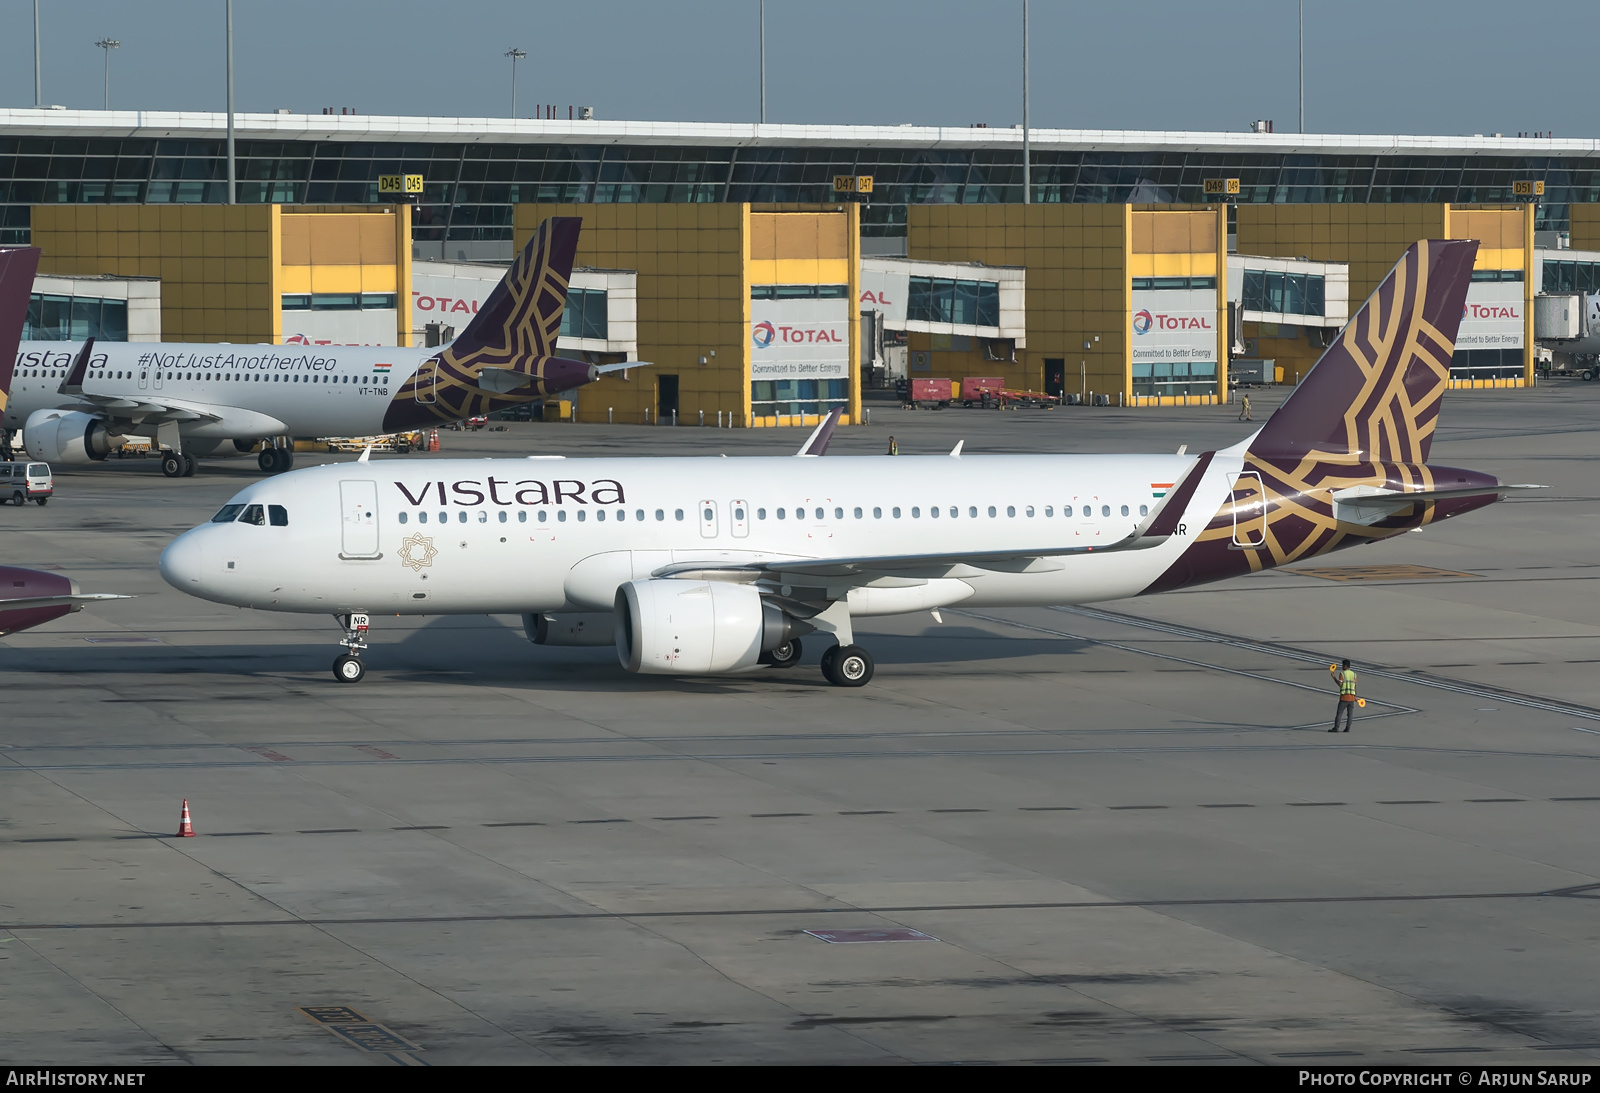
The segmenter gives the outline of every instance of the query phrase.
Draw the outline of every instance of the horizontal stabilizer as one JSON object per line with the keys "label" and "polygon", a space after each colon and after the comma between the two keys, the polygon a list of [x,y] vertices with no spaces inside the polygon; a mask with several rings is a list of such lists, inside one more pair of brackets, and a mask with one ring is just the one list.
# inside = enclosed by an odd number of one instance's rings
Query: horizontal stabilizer
{"label": "horizontal stabilizer", "polygon": [[1548,488],[1537,484],[1486,484],[1481,485],[1410,491],[1388,490],[1366,484],[1335,491],[1330,495],[1336,504],[1336,519],[1349,523],[1372,524],[1390,518],[1398,512],[1414,505],[1456,499],[1478,497],[1503,497],[1510,492]]}
{"label": "horizontal stabilizer", "polygon": [[649,367],[654,366],[654,362],[642,361],[635,360],[599,366],[595,370],[598,375],[608,374],[618,372],[625,372],[634,368]]}

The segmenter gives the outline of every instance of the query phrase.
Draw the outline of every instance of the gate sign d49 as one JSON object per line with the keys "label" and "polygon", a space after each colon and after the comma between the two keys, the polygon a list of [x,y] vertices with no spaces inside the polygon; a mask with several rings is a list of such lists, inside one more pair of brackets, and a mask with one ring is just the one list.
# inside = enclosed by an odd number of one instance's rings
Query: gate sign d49
{"label": "gate sign d49", "polygon": [[1240,195],[1240,178],[1208,178],[1203,180],[1203,191],[1205,195]]}

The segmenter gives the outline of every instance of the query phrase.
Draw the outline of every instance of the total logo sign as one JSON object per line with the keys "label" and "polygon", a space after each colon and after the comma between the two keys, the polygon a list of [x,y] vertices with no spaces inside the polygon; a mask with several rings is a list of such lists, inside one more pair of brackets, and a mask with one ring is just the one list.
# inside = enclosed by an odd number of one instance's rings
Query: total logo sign
{"label": "total logo sign", "polygon": [[1462,315],[1463,320],[1503,319],[1520,320],[1521,316],[1514,305],[1476,303],[1470,301],[1464,305]]}
{"label": "total logo sign", "polygon": [[1203,316],[1187,316],[1153,313],[1146,309],[1141,309],[1133,315],[1133,330],[1136,335],[1145,335],[1153,329],[1164,331],[1199,330],[1213,330],[1210,320]]}
{"label": "total logo sign", "polygon": [[769,321],[759,321],[752,326],[752,342],[757,349],[765,349],[776,342],[784,345],[843,344],[843,339],[837,330],[828,327],[776,325]]}

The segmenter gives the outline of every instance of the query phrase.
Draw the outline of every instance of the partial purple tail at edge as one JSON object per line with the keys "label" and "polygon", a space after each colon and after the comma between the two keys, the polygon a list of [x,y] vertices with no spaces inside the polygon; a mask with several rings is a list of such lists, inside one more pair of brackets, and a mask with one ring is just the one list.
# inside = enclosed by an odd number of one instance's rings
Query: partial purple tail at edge
{"label": "partial purple tail at edge", "polygon": [[4,411],[7,403],[29,301],[42,249],[35,247],[20,247],[0,250],[0,412]]}
{"label": "partial purple tail at edge", "polygon": [[1266,457],[1333,457],[1355,455],[1367,462],[1426,463],[1449,371],[1478,245],[1475,240],[1422,240],[1412,245],[1249,446],[1250,454]]}

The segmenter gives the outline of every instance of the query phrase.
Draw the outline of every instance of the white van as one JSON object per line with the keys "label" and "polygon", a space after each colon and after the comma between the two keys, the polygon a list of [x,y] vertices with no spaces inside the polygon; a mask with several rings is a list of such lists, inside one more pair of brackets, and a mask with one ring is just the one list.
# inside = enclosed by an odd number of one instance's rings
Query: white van
{"label": "white van", "polygon": [[53,493],[53,475],[48,464],[40,462],[20,462],[8,463],[0,462],[0,504],[11,502],[20,506],[31,500],[42,506],[46,504]]}

